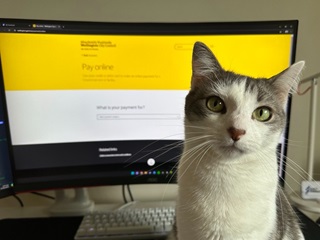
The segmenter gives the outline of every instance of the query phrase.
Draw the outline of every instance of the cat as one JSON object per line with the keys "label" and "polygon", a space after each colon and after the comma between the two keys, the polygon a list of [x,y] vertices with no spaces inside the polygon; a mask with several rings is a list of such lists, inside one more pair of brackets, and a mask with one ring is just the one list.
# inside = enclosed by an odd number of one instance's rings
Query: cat
{"label": "cat", "polygon": [[293,93],[298,87],[300,73],[304,67],[304,61],[298,62],[277,75],[270,78],[262,78],[256,79],[224,70],[210,49],[204,43],[196,42],[193,49],[192,62],[192,75],[191,88],[185,100],[185,138],[182,155],[178,167],[178,191],[175,228],[166,239],[175,240],[303,240],[304,238],[295,214],[278,182],[277,156],[276,151],[279,140],[286,123],[285,108],[289,93]]}

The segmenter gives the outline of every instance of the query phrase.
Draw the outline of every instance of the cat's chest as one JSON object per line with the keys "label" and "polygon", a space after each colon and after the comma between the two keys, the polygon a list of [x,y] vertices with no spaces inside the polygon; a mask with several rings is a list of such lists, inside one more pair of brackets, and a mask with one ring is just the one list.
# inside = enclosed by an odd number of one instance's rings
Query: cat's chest
{"label": "cat's chest", "polygon": [[259,156],[253,155],[237,159],[218,161],[212,156],[208,155],[196,160],[185,159],[182,157],[178,172],[179,183],[180,187],[188,189],[189,193],[197,193],[207,195],[212,194],[211,198],[217,196],[217,193],[222,193],[219,195],[226,197],[231,196],[235,194],[239,196],[250,193],[254,195],[260,192],[268,191],[276,186],[278,181],[276,155],[274,154],[263,159]]}
{"label": "cat's chest", "polygon": [[[257,226],[270,223],[270,227],[274,221],[275,215],[275,197],[277,186],[277,181],[276,170],[271,165],[267,166],[263,164],[250,164],[250,161],[234,165],[230,164],[218,165],[212,168],[205,165],[211,159],[202,159],[202,165],[200,166],[183,164],[179,170],[180,177],[179,186],[179,197],[178,204],[181,208],[177,210],[178,217],[183,228],[194,229],[188,234],[217,233],[240,234],[245,231],[255,233]],[[197,235],[193,239],[204,239]],[[188,222],[193,222],[192,226],[188,226]],[[207,240],[212,238],[203,238]]]}
{"label": "cat's chest", "polygon": [[267,169],[263,166],[250,166],[250,164],[237,164],[237,166],[227,165],[214,168],[197,167],[193,167],[194,171],[185,171],[179,182],[181,194],[188,199],[194,199],[201,202],[201,205],[208,205],[213,207],[217,207],[217,212],[222,206],[227,205],[229,209],[238,206],[245,206],[245,202],[252,206],[259,201],[260,198],[276,191],[277,185],[277,178],[276,171]]}

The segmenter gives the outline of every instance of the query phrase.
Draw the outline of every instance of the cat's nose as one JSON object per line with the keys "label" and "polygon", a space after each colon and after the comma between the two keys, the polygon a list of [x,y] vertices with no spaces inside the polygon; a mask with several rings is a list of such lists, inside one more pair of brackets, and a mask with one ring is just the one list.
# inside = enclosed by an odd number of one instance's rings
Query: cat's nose
{"label": "cat's nose", "polygon": [[228,129],[227,130],[230,136],[233,140],[233,141],[237,141],[241,139],[240,138],[244,135],[245,135],[246,131],[242,129],[238,129],[233,127],[231,127]]}

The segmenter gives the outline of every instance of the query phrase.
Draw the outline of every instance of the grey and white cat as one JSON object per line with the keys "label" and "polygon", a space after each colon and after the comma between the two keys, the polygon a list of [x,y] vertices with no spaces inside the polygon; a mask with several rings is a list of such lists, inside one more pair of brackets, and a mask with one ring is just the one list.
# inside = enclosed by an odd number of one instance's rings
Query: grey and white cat
{"label": "grey and white cat", "polygon": [[179,163],[178,172],[178,194],[176,214],[176,229],[169,235],[169,239],[188,240],[295,240],[304,239],[299,224],[291,207],[281,188],[278,184],[278,174],[276,149],[282,132],[286,123],[285,108],[289,94],[297,89],[300,73],[304,66],[304,62],[298,62],[279,74],[269,79],[255,79],[224,70],[210,49],[198,41],[194,46],[192,63],[193,73],[191,85],[191,89],[186,98],[185,107],[185,139],[183,153]]}

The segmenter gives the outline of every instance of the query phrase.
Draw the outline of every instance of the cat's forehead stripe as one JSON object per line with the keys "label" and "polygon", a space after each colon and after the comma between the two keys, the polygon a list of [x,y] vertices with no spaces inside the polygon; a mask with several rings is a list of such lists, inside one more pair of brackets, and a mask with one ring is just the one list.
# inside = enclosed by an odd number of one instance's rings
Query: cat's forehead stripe
{"label": "cat's forehead stripe", "polygon": [[238,79],[239,80],[233,83],[235,84],[230,85],[226,90],[230,96],[234,99],[235,105],[245,105],[249,101],[251,102],[252,97],[256,95],[257,93],[254,91],[247,91],[247,77],[242,77]]}
{"label": "cat's forehead stripe", "polygon": [[218,86],[220,85],[220,88],[215,86],[215,90],[223,97],[231,97],[236,105],[243,105],[248,103],[249,100],[252,104],[252,101],[260,103],[261,102],[266,102],[275,101],[270,93],[271,91],[269,83],[268,85],[268,80],[264,79],[255,79],[245,76],[237,75],[237,76],[220,79]]}
{"label": "cat's forehead stripe", "polygon": [[257,96],[257,102],[260,102],[266,100],[271,95],[267,93],[270,91],[269,90],[266,83],[267,80],[265,79],[257,79],[247,78],[246,81],[246,85],[245,90],[251,93],[255,93]]}
{"label": "cat's forehead stripe", "polygon": [[235,74],[232,72],[224,72],[224,74],[219,73],[218,77],[212,76],[211,81],[203,85],[206,87],[199,87],[204,90],[203,94],[208,95],[216,94],[222,97],[227,97],[227,96],[237,99],[245,98],[244,101],[250,99],[254,100],[259,103],[262,102],[266,102],[273,101],[274,99],[271,94],[273,90],[272,90],[270,85],[267,79],[262,78],[260,79],[256,79],[249,77],[241,75]]}
{"label": "cat's forehead stripe", "polygon": [[246,78],[245,90],[248,92],[253,92],[255,90],[256,86],[252,80],[248,78]]}

